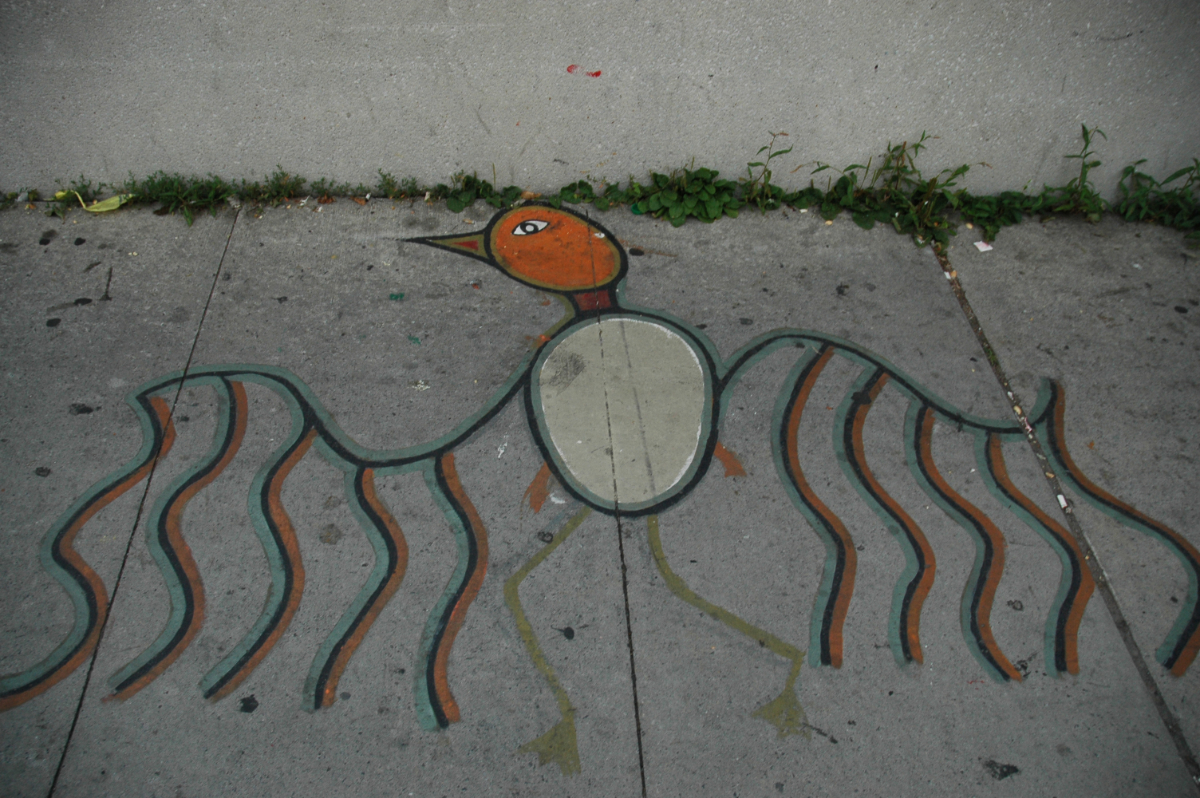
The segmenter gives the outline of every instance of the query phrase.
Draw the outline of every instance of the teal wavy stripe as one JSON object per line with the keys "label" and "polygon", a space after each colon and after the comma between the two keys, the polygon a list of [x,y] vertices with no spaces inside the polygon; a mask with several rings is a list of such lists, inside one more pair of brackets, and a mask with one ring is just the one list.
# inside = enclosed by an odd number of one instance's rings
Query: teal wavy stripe
{"label": "teal wavy stripe", "polygon": [[428,487],[435,502],[442,511],[455,539],[457,558],[455,567],[438,601],[430,613],[419,644],[414,679],[414,689],[418,721],[422,728],[428,731],[435,731],[442,727],[433,703],[430,686],[434,649],[445,627],[448,607],[460,593],[469,578],[470,543],[466,526],[437,478],[434,463],[430,460],[422,470]]}
{"label": "teal wavy stripe", "polygon": [[344,488],[349,505],[373,549],[374,566],[362,588],[323,643],[314,658],[304,685],[302,697],[304,708],[311,711],[321,707],[320,694],[327,679],[333,662],[339,654],[345,638],[359,622],[361,617],[375,602],[380,591],[397,567],[395,548],[390,543],[390,537],[374,518],[373,512],[358,488],[364,472],[360,470],[344,474]]}
{"label": "teal wavy stripe", "polygon": [[1062,621],[1070,611],[1070,606],[1065,606],[1073,597],[1073,570],[1081,565],[1074,562],[1072,554],[1061,542],[1056,534],[1040,520],[1008,496],[998,482],[987,454],[987,435],[980,433],[975,433],[975,451],[978,470],[992,496],[1042,538],[1056,554],[1060,562],[1061,572],[1058,590],[1050,606],[1044,632],[1044,660],[1047,668],[1057,675],[1066,674],[1067,670],[1064,658],[1060,654],[1063,650],[1065,641],[1061,639]]}
{"label": "teal wavy stripe", "polygon": [[1200,565],[1175,538],[1178,533],[1148,518],[1144,519],[1102,496],[1095,495],[1085,486],[1086,476],[1069,467],[1067,460],[1068,454],[1059,450],[1059,435],[1065,442],[1065,430],[1054,430],[1054,405],[1062,401],[1061,390],[1057,385],[1050,383],[1050,391],[1053,397],[1039,418],[1035,428],[1044,450],[1053,461],[1056,473],[1067,486],[1097,510],[1127,527],[1138,531],[1160,542],[1172,552],[1183,567],[1188,579],[1188,590],[1172,628],[1156,652],[1156,658],[1164,667],[1173,668],[1179,659],[1188,654],[1188,646],[1200,632],[1200,589]]}
{"label": "teal wavy stripe", "polygon": [[292,587],[291,572],[287,553],[276,536],[263,506],[267,499],[273,475],[309,431],[310,427],[297,403],[286,397],[291,417],[291,430],[288,437],[256,474],[251,484],[248,499],[248,512],[253,527],[268,560],[271,582],[262,612],[253,626],[233,650],[202,678],[200,687],[205,697],[211,697],[235,676],[273,630],[281,610],[289,599]]}
{"label": "teal wavy stripe", "polygon": [[851,463],[851,454],[848,449],[853,421],[851,415],[858,397],[868,390],[886,373],[878,367],[864,370],[849,390],[839,407],[835,416],[833,442],[836,459],[845,477],[861,498],[876,515],[900,547],[905,559],[905,566],[894,588],[888,627],[889,646],[898,665],[908,665],[913,659],[901,630],[910,588],[921,572],[921,558],[907,533],[871,489],[865,478]]}
{"label": "teal wavy stripe", "polygon": [[910,402],[905,424],[905,442],[906,458],[913,478],[930,499],[945,513],[968,533],[975,545],[975,556],[970,575],[964,588],[960,611],[960,622],[965,642],[974,657],[989,675],[997,681],[1004,682],[1010,679],[992,659],[991,653],[984,650],[980,635],[979,620],[976,616],[977,603],[985,568],[989,567],[987,543],[970,519],[944,497],[925,472],[917,444],[922,413],[927,408],[916,400]]}
{"label": "teal wavy stripe", "polygon": [[810,624],[810,650],[819,653],[814,664],[830,664],[828,646],[823,646],[825,619],[832,614],[834,585],[838,572],[838,555],[837,536],[827,520],[810,505],[802,495],[786,463],[784,447],[788,445],[786,423],[800,384],[805,378],[819,355],[816,350],[808,347],[791,369],[776,402],[772,419],[772,450],[778,475],[789,498],[824,545],[826,553],[821,582],[817,594]]}
{"label": "teal wavy stripe", "polygon": [[31,689],[57,673],[78,650],[91,632],[99,616],[99,606],[107,606],[107,596],[93,596],[91,587],[80,573],[64,568],[59,562],[57,553],[62,538],[74,521],[154,459],[160,451],[164,432],[150,412],[148,400],[144,405],[136,391],[127,396],[126,400],[136,414],[142,433],[142,444],[137,454],[121,469],[113,475],[97,482],[54,522],[43,539],[39,555],[43,567],[64,589],[72,603],[74,611],[73,626],[65,639],[43,660],[22,672],[0,679],[0,699]]}
{"label": "teal wavy stripe", "polygon": [[736,351],[724,361],[722,375],[726,384],[739,377],[744,370],[770,352],[790,343],[799,343],[811,348],[830,346],[842,357],[866,368],[879,368],[888,374],[896,388],[911,398],[916,399],[929,406],[954,423],[1010,435],[1022,435],[1022,427],[1013,419],[992,419],[963,412],[920,383],[886,359],[848,340],[816,331],[801,329],[777,329],[758,336]]}
{"label": "teal wavy stripe", "polygon": [[171,608],[165,626],[155,641],[138,656],[110,677],[109,683],[116,693],[127,687],[168,657],[183,640],[194,619],[195,605],[194,591],[202,594],[203,588],[199,581],[193,585],[183,572],[176,555],[166,537],[165,520],[178,500],[182,491],[192,482],[212,469],[227,451],[229,430],[235,424],[234,411],[235,404],[231,396],[229,382],[220,378],[195,379],[194,384],[210,385],[215,391],[217,398],[217,424],[209,451],[192,467],[178,477],[159,495],[147,520],[146,531],[147,546],[159,569],[168,591]]}

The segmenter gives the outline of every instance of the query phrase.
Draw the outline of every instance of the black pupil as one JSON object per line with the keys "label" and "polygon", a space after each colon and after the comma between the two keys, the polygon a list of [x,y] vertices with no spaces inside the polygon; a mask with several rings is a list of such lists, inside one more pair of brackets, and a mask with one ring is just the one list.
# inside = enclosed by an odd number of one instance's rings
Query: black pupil
{"label": "black pupil", "polygon": [[538,232],[539,228],[532,222],[527,222],[520,223],[520,229],[523,234],[532,234]]}

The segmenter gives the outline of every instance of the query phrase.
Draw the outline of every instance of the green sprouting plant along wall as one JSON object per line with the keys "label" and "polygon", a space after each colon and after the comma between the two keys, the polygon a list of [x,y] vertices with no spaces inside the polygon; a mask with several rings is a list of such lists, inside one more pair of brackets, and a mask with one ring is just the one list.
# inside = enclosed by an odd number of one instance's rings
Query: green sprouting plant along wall
{"label": "green sprouting plant along wall", "polygon": [[[747,179],[742,188],[742,201],[748,205],[753,205],[764,212],[782,207],[786,194],[782,188],[770,182],[773,175],[770,165],[771,160],[792,152],[794,145],[783,150],[775,151],[774,146],[777,138],[789,136],[786,132],[772,133],[770,142],[757,151],[756,157],[766,151],[768,156],[762,161],[751,162],[747,164]],[[755,168],[759,169],[758,175],[753,172]]]}
{"label": "green sprouting plant along wall", "polygon": [[1067,155],[1066,158],[1079,160],[1080,169],[1079,175],[1071,179],[1065,186],[1057,188],[1044,187],[1043,195],[1045,199],[1044,210],[1056,214],[1083,214],[1090,222],[1097,222],[1108,205],[1097,192],[1089,179],[1090,170],[1101,165],[1101,161],[1092,158],[1096,154],[1092,149],[1093,137],[1098,135],[1107,140],[1107,136],[1097,127],[1090,128],[1081,124],[1083,144],[1079,153]]}
{"label": "green sprouting plant along wall", "polygon": [[[1193,159],[1192,165],[1180,169],[1161,182],[1137,169],[1145,162],[1144,158],[1125,168],[1118,186],[1121,196],[1114,210],[1128,221],[1142,221],[1159,223],[1188,232],[1187,238],[1194,240],[1200,236],[1200,159]],[[1178,181],[1183,181],[1171,188],[1166,187]]]}
{"label": "green sprouting plant along wall", "polygon": [[[804,207],[818,206],[825,220],[832,220],[844,210],[849,212],[857,225],[869,230],[877,223],[889,223],[899,232],[911,236],[918,245],[946,246],[955,229],[947,214],[963,191],[948,192],[969,169],[969,165],[943,170],[933,177],[925,179],[914,161],[932,137],[924,131],[918,141],[889,144],[873,171],[874,157],[865,164],[852,164],[841,171],[841,176],[835,181],[830,177],[823,192],[810,181],[810,188],[782,197],[785,204]],[[812,175],[830,169],[829,164],[817,163]]]}
{"label": "green sprouting plant along wall", "polygon": [[680,226],[693,217],[708,224],[724,216],[736,217],[744,203],[738,196],[738,187],[736,182],[720,178],[718,170],[685,168],[666,175],[652,172],[650,185],[643,187],[631,179],[630,187],[640,198],[633,202],[631,209],[634,214],[646,214],[669,220],[673,226]]}
{"label": "green sprouting plant along wall", "polygon": [[[1011,190],[992,195],[974,195],[958,185],[972,165],[942,170],[929,179],[923,176],[915,161],[935,137],[923,132],[916,141],[891,144],[864,164],[850,164],[819,187],[812,176],[834,168],[817,160],[791,169],[792,174],[812,164],[809,186],[789,191],[774,182],[774,161],[793,152],[794,146],[775,150],[776,141],[787,133],[776,132],[747,165],[747,176],[737,181],[721,178],[718,170],[690,165],[664,173],[652,171],[644,184],[631,176],[625,184],[579,180],[549,194],[538,194],[512,185],[497,189],[494,168],[492,182],[459,171],[446,183],[423,187],[414,177],[400,179],[380,169],[374,187],[320,179],[314,182],[280,167],[259,181],[230,181],[209,173],[205,178],[157,172],[139,181],[131,175],[121,186],[95,185],[83,175],[69,183],[46,204],[47,214],[64,217],[77,202],[90,209],[108,188],[133,204],[159,204],[159,214],[180,213],[189,225],[200,211],[213,212],[232,199],[256,205],[274,205],[313,194],[325,202],[336,196],[351,196],[362,202],[368,197],[445,202],[449,211],[462,212],[479,199],[495,208],[507,208],[534,197],[560,208],[564,204],[590,204],[602,211],[627,205],[633,213],[650,215],[679,226],[692,219],[710,223],[750,206],[765,212],[787,207],[816,210],[828,221],[847,211],[855,223],[867,229],[886,222],[921,246],[946,247],[959,219],[979,226],[985,240],[992,241],[1003,227],[1019,223],[1027,216],[1080,215],[1095,223],[1105,211],[1114,211],[1127,220],[1160,223],[1186,232],[1191,240],[1200,245],[1200,159],[1160,181],[1141,170],[1144,158],[1124,168],[1119,184],[1120,199],[1112,207],[1097,192],[1090,173],[1102,165],[1093,146],[1104,131],[1083,124],[1080,151],[1063,156],[1079,162],[1079,172],[1061,187],[1046,186],[1036,195]],[[38,199],[35,191],[0,193],[0,208]]]}

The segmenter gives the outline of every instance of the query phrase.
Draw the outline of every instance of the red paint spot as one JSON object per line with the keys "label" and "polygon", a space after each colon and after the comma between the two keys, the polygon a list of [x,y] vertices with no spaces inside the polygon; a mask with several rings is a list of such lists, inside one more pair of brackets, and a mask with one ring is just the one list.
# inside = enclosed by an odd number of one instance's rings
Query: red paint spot
{"label": "red paint spot", "polygon": [[477,241],[471,240],[465,240],[467,241],[454,242],[453,245],[463,248],[478,251],[479,245]]}
{"label": "red paint spot", "polygon": [[613,298],[610,292],[605,290],[600,291],[584,292],[575,293],[574,297],[580,310],[595,310],[609,308],[613,305]]}
{"label": "red paint spot", "polygon": [[579,68],[577,64],[572,64],[567,67],[567,72],[570,74],[574,74]]}
{"label": "red paint spot", "polygon": [[584,73],[589,77],[595,78],[601,76],[602,72],[600,70],[596,70],[598,71]]}

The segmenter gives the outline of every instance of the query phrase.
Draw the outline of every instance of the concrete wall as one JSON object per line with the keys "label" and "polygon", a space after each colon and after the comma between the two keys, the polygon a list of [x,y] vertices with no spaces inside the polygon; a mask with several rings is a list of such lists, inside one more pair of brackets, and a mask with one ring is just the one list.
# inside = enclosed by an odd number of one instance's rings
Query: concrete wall
{"label": "concrete wall", "polygon": [[841,167],[926,131],[940,136],[923,160],[926,170],[984,160],[994,168],[973,168],[967,184],[979,193],[1067,180],[1082,122],[1108,132],[1097,153],[1106,165],[1096,182],[1111,191],[1122,166],[1141,156],[1160,177],[1200,154],[1200,12],[1194,0],[1007,2],[772,0],[667,4],[659,0],[434,2],[102,2],[5,2],[0,17],[0,189],[53,188],[55,178],[117,179],[158,169],[259,178],[278,164],[309,177],[373,183],[378,169],[438,182],[460,169],[539,191],[581,178],[618,180],[695,161],[736,177],[773,131],[786,131],[796,151],[778,162],[777,181],[799,187],[808,169],[789,175],[791,168],[818,159]]}

